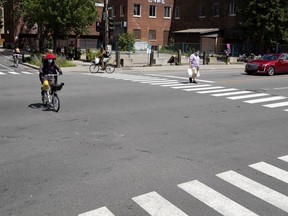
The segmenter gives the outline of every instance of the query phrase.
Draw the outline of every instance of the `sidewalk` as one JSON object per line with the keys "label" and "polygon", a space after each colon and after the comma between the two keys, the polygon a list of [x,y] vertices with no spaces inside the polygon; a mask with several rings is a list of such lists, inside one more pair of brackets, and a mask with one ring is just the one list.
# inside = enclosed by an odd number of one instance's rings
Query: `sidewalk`
{"label": "sidewalk", "polygon": [[[136,71],[134,72],[140,71],[144,71],[142,72],[149,71],[182,71],[187,69],[189,65],[185,64],[187,65],[174,65],[156,66],[148,67],[150,66],[140,67],[135,66],[131,67],[124,67],[116,68],[116,72],[120,73],[124,73],[130,71]],[[243,69],[244,71],[245,63],[241,63],[229,64],[229,65],[222,63],[217,64],[201,65],[200,66],[200,70],[220,70],[239,69]],[[84,72],[89,72],[89,66],[92,64],[88,62],[78,61],[72,61],[77,65],[76,67],[66,68],[62,68],[63,71]]]}

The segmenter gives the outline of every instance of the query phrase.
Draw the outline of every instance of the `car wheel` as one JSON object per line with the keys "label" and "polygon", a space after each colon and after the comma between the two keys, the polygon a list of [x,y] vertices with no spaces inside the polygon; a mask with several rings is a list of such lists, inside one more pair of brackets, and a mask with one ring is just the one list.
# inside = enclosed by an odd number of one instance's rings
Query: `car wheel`
{"label": "car wheel", "polygon": [[272,76],[275,74],[275,68],[271,66],[271,68],[270,66],[267,70],[267,75]]}

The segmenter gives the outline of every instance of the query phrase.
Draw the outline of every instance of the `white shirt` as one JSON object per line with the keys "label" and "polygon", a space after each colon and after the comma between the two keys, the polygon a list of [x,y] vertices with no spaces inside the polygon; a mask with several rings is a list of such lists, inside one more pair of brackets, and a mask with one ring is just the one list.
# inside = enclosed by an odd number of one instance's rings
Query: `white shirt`
{"label": "white shirt", "polygon": [[194,67],[199,68],[200,62],[200,60],[199,56],[194,55],[196,54],[191,54],[189,59],[190,61],[191,67]]}

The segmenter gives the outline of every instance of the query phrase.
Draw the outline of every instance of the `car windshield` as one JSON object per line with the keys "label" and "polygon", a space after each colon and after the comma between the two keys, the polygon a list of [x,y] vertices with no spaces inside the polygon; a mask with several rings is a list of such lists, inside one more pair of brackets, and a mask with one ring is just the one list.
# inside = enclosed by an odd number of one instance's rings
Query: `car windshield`
{"label": "car windshield", "polygon": [[274,61],[278,59],[279,55],[264,55],[259,59],[261,60],[270,61]]}

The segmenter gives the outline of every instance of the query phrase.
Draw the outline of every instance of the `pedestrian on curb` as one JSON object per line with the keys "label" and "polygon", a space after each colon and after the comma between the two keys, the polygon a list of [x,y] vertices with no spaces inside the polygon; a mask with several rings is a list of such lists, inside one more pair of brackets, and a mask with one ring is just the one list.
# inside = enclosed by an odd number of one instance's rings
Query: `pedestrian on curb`
{"label": "pedestrian on curb", "polygon": [[190,83],[194,83],[197,84],[198,82],[196,80],[197,75],[199,72],[200,59],[199,56],[199,51],[195,51],[197,52],[191,54],[189,58],[189,67],[190,67],[192,71],[192,75],[193,76],[189,77],[189,81]]}

